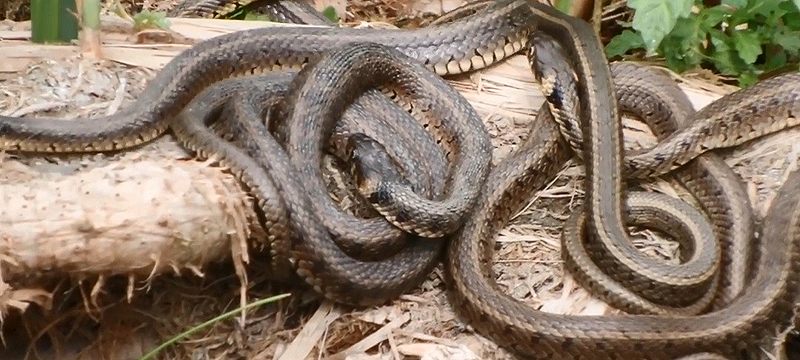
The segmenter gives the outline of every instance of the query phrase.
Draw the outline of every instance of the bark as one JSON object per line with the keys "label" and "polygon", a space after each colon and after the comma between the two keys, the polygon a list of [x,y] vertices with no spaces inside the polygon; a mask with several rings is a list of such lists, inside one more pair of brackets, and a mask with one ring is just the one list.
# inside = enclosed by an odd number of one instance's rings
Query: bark
{"label": "bark", "polygon": [[[247,242],[254,213],[249,199],[233,177],[220,169],[192,159],[181,160],[169,157],[146,159],[141,153],[133,152],[112,161],[85,169],[63,173],[68,167],[57,165],[32,167],[15,160],[0,158],[0,260],[1,279],[0,295],[17,299],[34,289],[20,289],[15,284],[30,283],[38,277],[58,276],[72,279],[99,278],[99,284],[108,276],[119,275],[142,279],[168,272],[182,273],[188,270],[200,276],[204,265],[233,257],[238,272],[242,275],[241,262],[247,262]],[[31,301],[43,303],[42,293],[34,292],[36,296]],[[1,305],[20,307],[0,300]]]}

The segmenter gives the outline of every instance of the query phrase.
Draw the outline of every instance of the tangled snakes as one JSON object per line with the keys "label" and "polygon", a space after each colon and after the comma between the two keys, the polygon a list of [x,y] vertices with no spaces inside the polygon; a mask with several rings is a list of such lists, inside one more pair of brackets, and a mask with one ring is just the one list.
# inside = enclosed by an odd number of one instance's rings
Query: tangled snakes
{"label": "tangled snakes", "polygon": [[[454,307],[481,333],[524,358],[638,358],[669,359],[710,353],[729,358],[761,358],[760,346],[790,326],[800,290],[800,171],[790,175],[767,215],[760,238],[755,242],[750,206],[738,178],[711,149],[733,146],[797,124],[800,110],[800,73],[786,73],[729,95],[695,113],[676,85],[651,69],[624,63],[607,65],[599,42],[589,25],[536,2],[503,0],[469,5],[429,27],[411,30],[368,30],[327,27],[265,28],[232,33],[204,41],[178,55],[153,79],[137,101],[116,114],[98,119],[0,118],[0,150],[24,152],[80,152],[121,150],[143,145],[170,129],[179,141],[202,157],[215,156],[231,168],[256,198],[271,247],[274,273],[297,275],[319,293],[338,302],[362,306],[385,302],[419,284],[435,265],[445,244],[449,294]],[[581,317],[545,313],[531,308],[502,293],[491,272],[494,238],[516,209],[563,165],[574,152],[586,168],[586,201],[565,224],[562,247],[565,264],[580,282],[614,306],[638,315]],[[484,68],[525,48],[547,98],[528,137],[514,153],[492,168],[488,133],[470,104],[436,75],[453,75]],[[364,219],[342,212],[328,196],[320,167],[327,150],[351,164],[358,192],[380,216]],[[624,227],[629,223],[675,228],[685,250],[682,265],[672,266],[648,258],[633,248]],[[683,203],[660,195],[624,192],[623,179],[645,178],[674,172],[698,200],[706,216]],[[644,150],[623,150],[620,109],[642,116],[662,141]],[[395,120],[367,125],[371,118],[386,114]],[[319,17],[297,16],[319,22]]]}

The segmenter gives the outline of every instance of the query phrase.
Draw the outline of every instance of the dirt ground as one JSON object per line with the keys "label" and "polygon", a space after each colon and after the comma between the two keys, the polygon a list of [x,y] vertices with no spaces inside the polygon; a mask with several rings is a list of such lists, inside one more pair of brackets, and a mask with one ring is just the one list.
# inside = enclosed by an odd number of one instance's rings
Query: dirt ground
{"label": "dirt ground", "polygon": [[[258,270],[266,265],[255,249],[247,266],[247,299],[257,299],[292,291],[290,299],[250,310],[246,316],[221,321],[164,350],[159,359],[260,359],[331,358],[367,359],[511,359],[505,351],[472,331],[468,324],[456,315],[447,300],[441,265],[418,288],[384,306],[365,309],[351,309],[320,302],[314,293],[294,285],[273,282]],[[53,310],[46,312],[32,306],[23,316],[13,313],[4,315],[5,358],[136,358],[178,333],[240,305],[241,283],[232,263],[226,260],[203,269],[203,276],[158,276],[137,289],[130,303],[126,298],[127,279],[110,278],[101,289],[98,304],[86,305],[96,282],[80,282],[57,278],[39,280],[56,295]],[[612,314],[616,312],[578,286],[562,268],[559,239],[563,222],[582,200],[582,169],[573,160],[546,188],[541,190],[498,236],[495,263],[496,280],[509,295],[543,311],[568,314]],[[79,55],[60,61],[43,59],[22,71],[0,73],[0,115],[27,109],[24,114],[65,117],[98,115],[131,103],[156,72],[111,61],[97,61]],[[519,84],[496,84],[489,72],[481,76],[466,77],[454,83],[478,108],[493,138],[495,162],[512,151],[527,132],[542,97],[519,89],[533,80],[516,80],[521,73],[519,61],[499,70],[499,77]],[[752,142],[739,148],[719,152],[744,180],[757,218],[762,219],[785,175],[797,167],[800,158],[799,129],[792,129]],[[676,261],[678,244],[647,231],[635,231],[636,245],[644,252],[667,261]],[[702,72],[677,77],[685,88],[718,96],[732,90]],[[171,139],[164,139],[134,155],[150,159],[188,157]],[[376,14],[382,22],[400,17],[390,0],[381,11],[380,2],[361,1],[348,10],[355,14]],[[647,144],[652,138],[636,122],[626,121],[626,143]],[[661,180],[641,186],[689,199],[673,181]],[[81,162],[111,163],[128,154],[86,156]],[[39,159],[35,167],[26,159],[0,158],[6,164],[21,161],[37,170],[45,163],[60,164],[54,159]],[[24,28],[20,23],[0,22],[0,31]],[[473,94],[482,92],[494,100],[478,100]],[[697,96],[698,108],[711,100]]]}

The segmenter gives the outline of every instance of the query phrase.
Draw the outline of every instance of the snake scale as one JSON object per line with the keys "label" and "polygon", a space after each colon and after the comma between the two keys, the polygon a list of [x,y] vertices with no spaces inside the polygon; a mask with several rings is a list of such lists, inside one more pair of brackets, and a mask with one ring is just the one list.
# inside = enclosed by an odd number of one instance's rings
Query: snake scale
{"label": "snake scale", "polygon": [[[741,187],[710,149],[734,145],[797,124],[800,78],[796,73],[779,76],[725,97],[695,114],[679,114],[686,105],[663,95],[678,124],[651,122],[662,141],[656,147],[623,155],[617,95],[645,93],[646,89],[625,91],[620,88],[634,82],[617,73],[615,86],[598,40],[587,24],[535,2],[504,0],[443,24],[415,30],[369,30],[336,28],[258,29],[225,35],[199,43],[166,65],[132,106],[104,119],[0,118],[0,150],[30,152],[74,152],[120,150],[146,143],[170,128],[191,149],[226,158],[249,189],[257,194],[277,252],[287,252],[288,266],[319,292],[339,302],[364,305],[384,302],[417,284],[434,263],[441,241],[410,236],[409,246],[376,262],[353,259],[339,249],[327,226],[313,220],[320,212],[306,191],[322,196],[318,168],[323,145],[333,133],[336,116],[368,88],[392,83],[382,76],[388,72],[404,94],[424,107],[435,106],[413,96],[419,91],[444,91],[434,115],[461,114],[448,131],[459,154],[451,154],[451,189],[443,199],[395,197],[405,214],[395,220],[400,226],[430,216],[427,226],[406,228],[434,238],[456,232],[448,245],[447,273],[454,307],[480,332],[525,358],[674,358],[700,353],[713,353],[730,358],[760,358],[757,346],[790,325],[800,290],[800,195],[800,173],[793,173],[778,194],[763,225],[763,233],[753,249],[749,249],[750,215]],[[507,296],[491,280],[492,241],[519,201],[525,201],[569,156],[569,142],[586,165],[587,204],[569,220],[564,232],[566,262],[584,272],[589,288],[605,288],[611,302],[627,300],[632,312],[670,314],[580,317],[541,313]],[[726,251],[709,265],[717,272],[688,295],[721,288],[712,312],[689,316],[641,298],[666,292],[623,294],[613,274],[631,270],[633,279],[650,272],[650,264],[626,245],[625,220],[653,218],[659,207],[634,212],[641,205],[666,203],[633,197],[624,200],[623,177],[646,177],[675,170],[696,195],[709,197],[704,208]],[[441,76],[484,68],[534,43],[540,34],[550,35],[561,49],[529,52],[533,63],[559,50],[574,69],[575,108],[566,110],[550,96],[525,144],[489,172],[486,132],[475,130],[475,114],[457,93],[422,68],[426,67]],[[208,126],[212,109],[225,99],[195,96],[222,80],[286,67],[303,67],[287,89],[278,113],[287,118],[289,131],[284,143],[273,137],[268,126],[258,121],[239,121],[229,126],[238,128],[240,147],[221,140]],[[380,145],[359,156],[358,149],[375,145],[355,136],[350,156],[376,157],[379,170],[359,181],[372,190],[403,174],[387,164]],[[590,254],[580,254],[580,243],[586,243],[605,269],[613,270],[610,279],[581,264]],[[417,214],[420,203],[447,204],[456,204]],[[372,204],[386,204],[386,191],[370,200]],[[400,181],[398,185],[424,191],[432,189]],[[571,111],[578,115],[578,123],[564,120]],[[677,205],[666,213],[692,212]],[[688,232],[703,226],[685,224]],[[450,221],[436,231],[443,217]],[[571,85],[559,83],[558,92]],[[372,175],[384,179],[373,183]]]}

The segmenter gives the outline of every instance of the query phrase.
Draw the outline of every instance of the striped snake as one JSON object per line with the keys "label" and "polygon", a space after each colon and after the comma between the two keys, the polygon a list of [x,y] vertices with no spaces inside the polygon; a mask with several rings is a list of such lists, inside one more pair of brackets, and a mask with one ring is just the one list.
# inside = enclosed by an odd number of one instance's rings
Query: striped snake
{"label": "striped snake", "polygon": [[[561,358],[673,358],[706,351],[736,358],[754,356],[755,345],[787,327],[798,295],[800,220],[795,174],[786,183],[764,223],[764,234],[754,249],[750,249],[750,214],[740,184],[728,178],[730,171],[708,149],[735,145],[795,124],[798,104],[798,74],[788,74],[731,95],[692,116],[692,124],[674,132],[675,124],[657,130],[671,151],[647,150],[623,159],[619,113],[615,100],[630,81],[621,76],[616,88],[598,40],[587,24],[535,2],[504,0],[468,16],[419,30],[368,30],[339,28],[257,29],[220,36],[197,44],[168,63],[134,104],[109,117],[62,122],[57,119],[0,117],[0,149],[27,152],[78,152],[126,149],[148,142],[171,127],[180,140],[194,150],[237,160],[229,162],[249,189],[268,198],[258,198],[273,242],[284,236],[292,241],[282,245],[296,273],[321,294],[340,302],[365,305],[383,302],[418,284],[432,265],[441,242],[417,237],[439,237],[457,230],[448,249],[448,274],[454,305],[480,332],[524,357]],[[318,166],[324,145],[334,130],[336,118],[368,88],[390,84],[383,76],[387,71],[413,103],[416,91],[446,93],[431,105],[434,115],[457,114],[453,128],[446,129],[458,153],[451,160],[450,189],[442,199],[426,199],[405,182],[367,198],[380,208],[387,221],[413,235],[407,248],[376,262],[349,258],[336,244],[329,226],[319,221],[319,205],[308,200],[322,195]],[[611,317],[573,317],[538,312],[504,295],[490,279],[492,241],[516,202],[527,198],[567,157],[568,151],[559,136],[559,127],[582,156],[586,168],[587,204],[568,221],[564,234],[567,263],[589,287],[606,292],[607,300],[627,302],[628,311],[661,314]],[[574,66],[577,106],[558,114],[563,105],[549,99],[528,139],[518,151],[488,172],[488,138],[464,99],[422,68],[444,75],[473,71],[495,63],[527,46],[529,36],[549,35]],[[283,147],[258,120],[235,124],[249,150],[227,145],[207,129],[208,106],[195,111],[197,95],[221,80],[286,67],[303,67],[288,89],[282,112],[290,127]],[[712,231],[723,240],[721,249],[696,243],[685,267],[670,267],[647,259],[630,246],[623,219],[643,219],[655,227],[681,224],[695,238]],[[643,177],[676,169],[694,193],[708,197],[704,207],[714,226],[692,221],[692,211],[663,198],[634,195],[624,201],[622,174]],[[401,176],[389,166],[361,179],[367,189],[384,189],[385,179]],[[721,296],[713,301],[714,311],[690,317],[686,314],[704,310],[705,292],[717,288]],[[542,45],[530,54],[533,63],[557,53]],[[674,305],[653,304],[665,294],[680,295]],[[681,121],[682,104],[674,99],[672,116]],[[585,242],[597,262],[594,268],[580,245]],[[737,122],[745,122],[750,127],[731,137]],[[571,110],[582,120],[577,123],[564,120]],[[630,292],[616,283],[630,280]],[[599,273],[599,268],[610,270],[608,277]],[[656,223],[661,213],[667,225]],[[204,133],[205,140],[190,137]]]}

